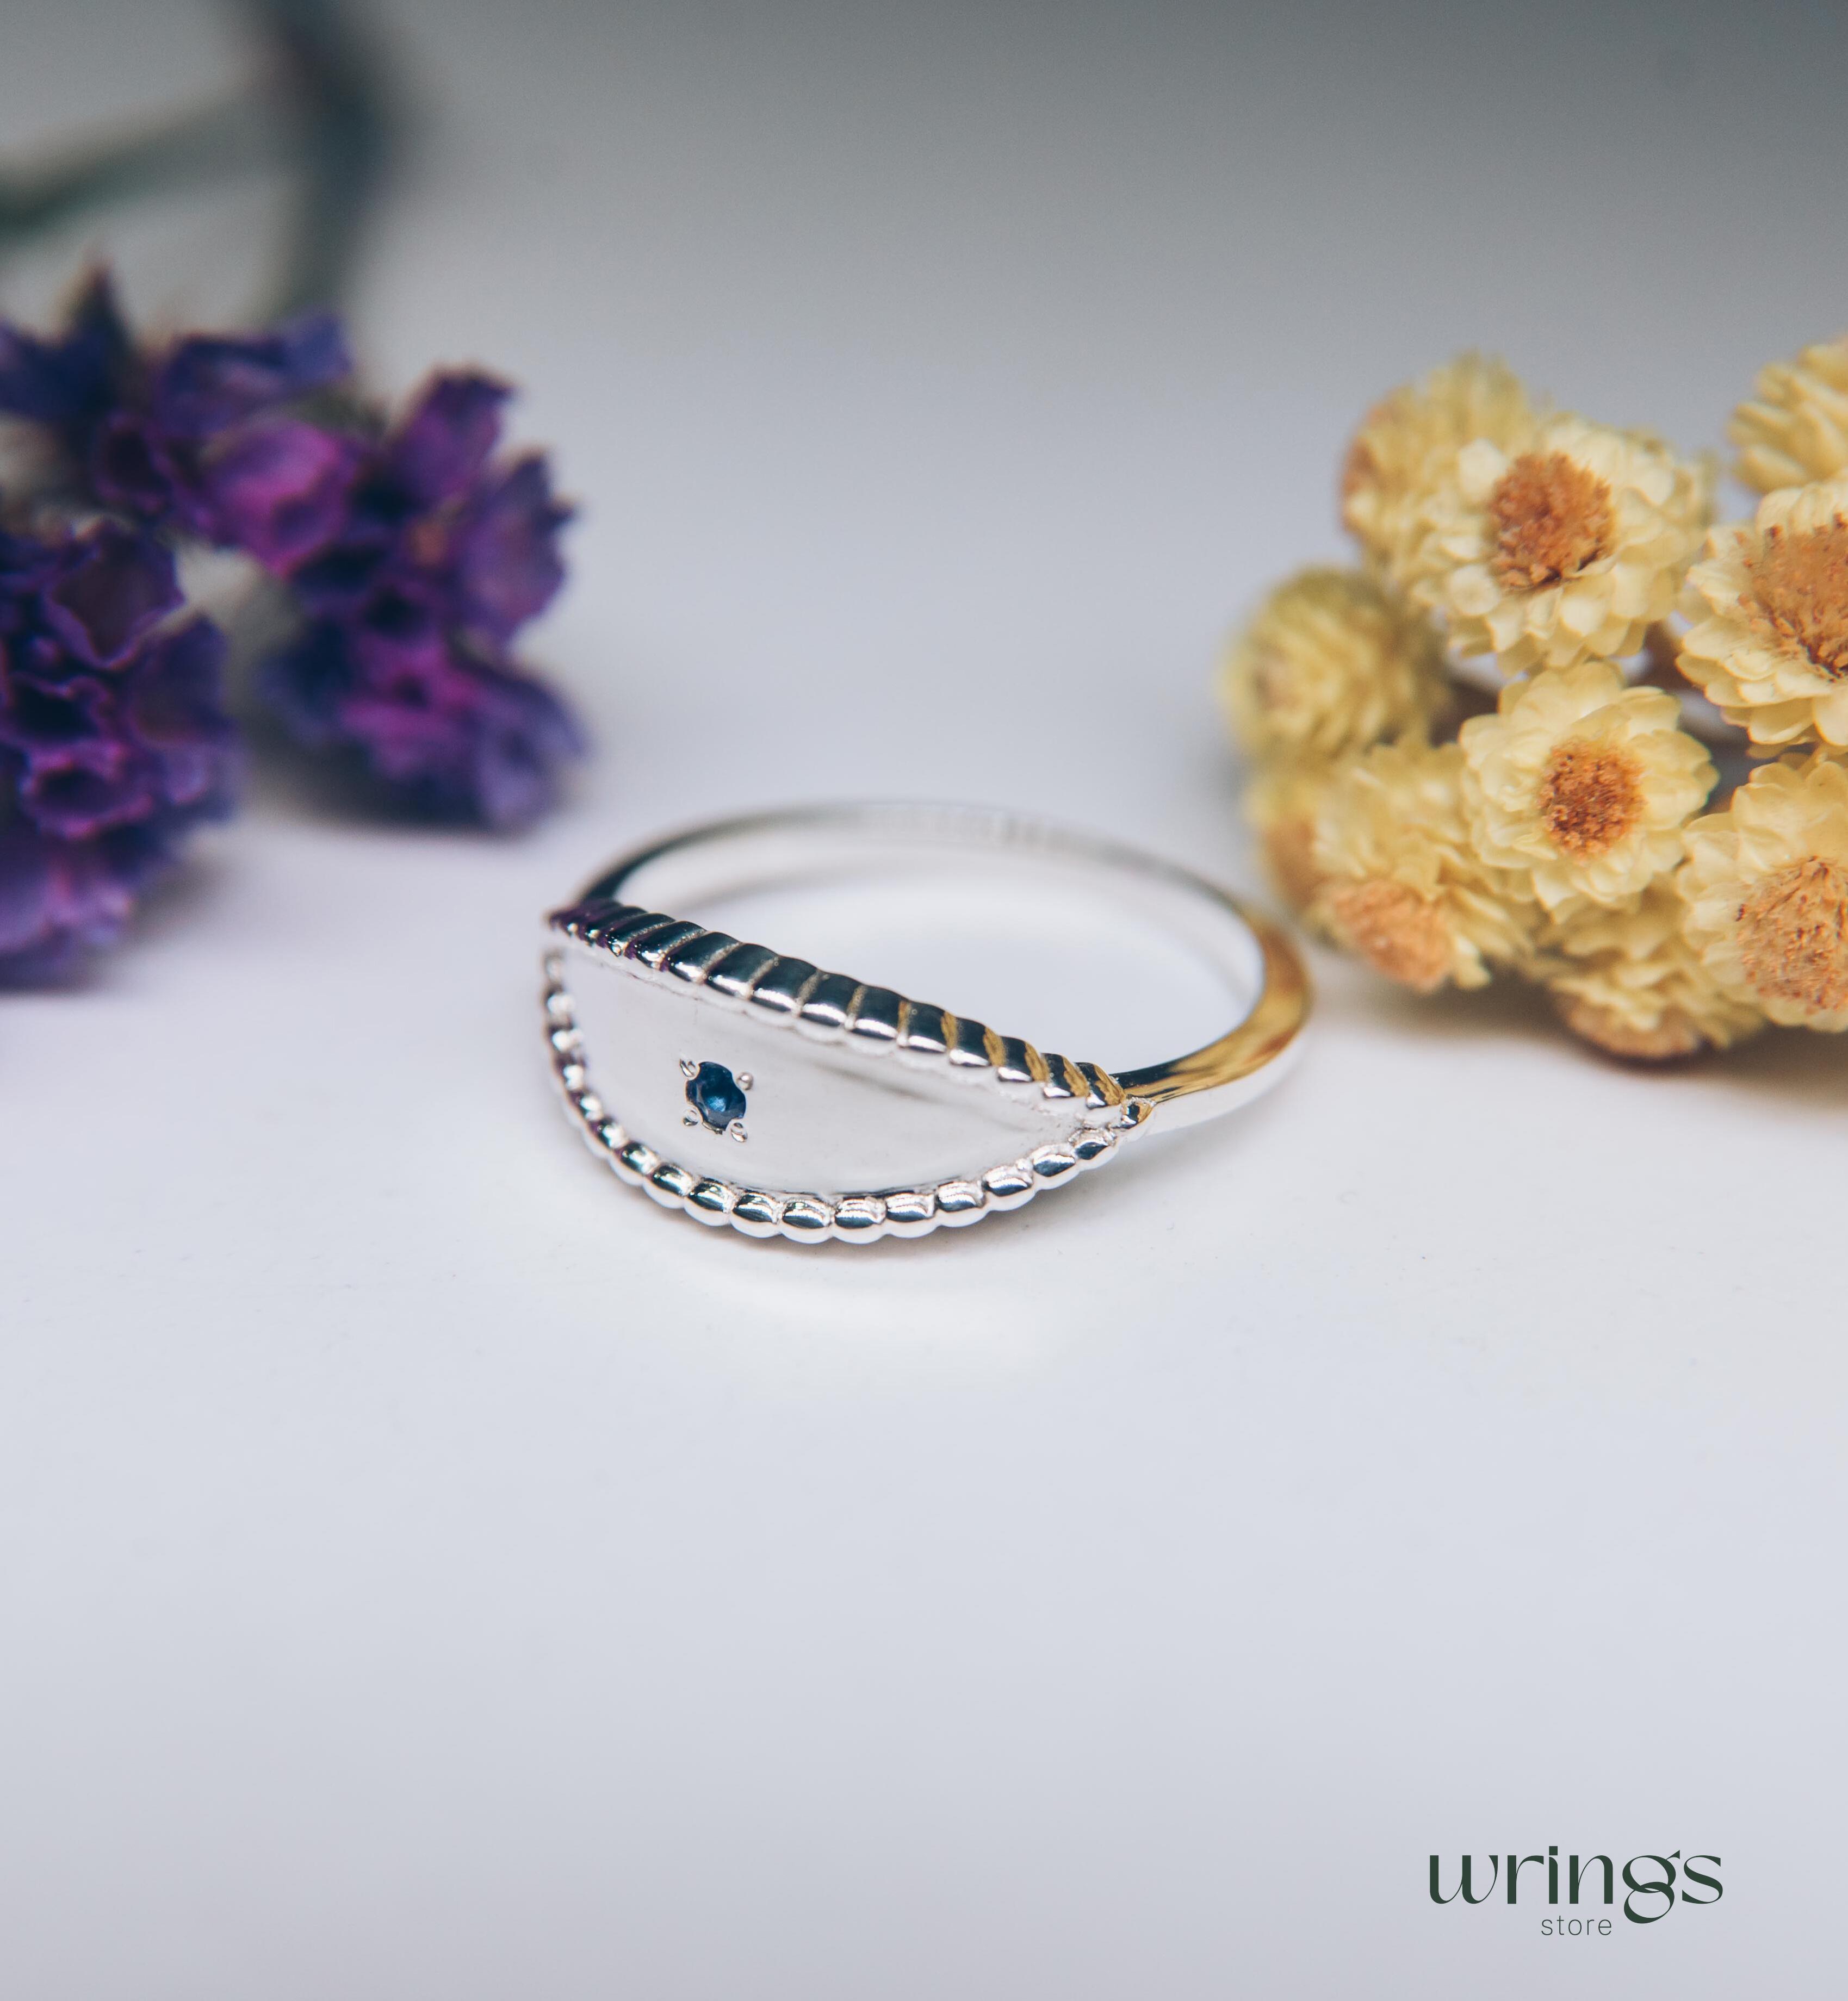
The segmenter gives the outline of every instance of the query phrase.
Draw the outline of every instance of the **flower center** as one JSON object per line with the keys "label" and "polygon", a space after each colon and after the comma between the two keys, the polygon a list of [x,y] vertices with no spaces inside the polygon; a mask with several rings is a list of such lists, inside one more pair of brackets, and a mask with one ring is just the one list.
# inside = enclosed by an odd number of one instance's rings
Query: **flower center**
{"label": "flower center", "polygon": [[1641,766],[1629,751],[1615,745],[1571,738],[1556,746],[1543,770],[1537,797],[1538,813],[1554,844],[1576,861],[1591,860],[1607,852],[1634,826],[1641,814]]}
{"label": "flower center", "polygon": [[1536,589],[1575,576],[1609,552],[1613,524],[1611,490],[1606,482],[1562,453],[1529,453],[1515,459],[1490,497],[1488,510],[1496,533],[1495,574],[1505,586],[1517,590]]}
{"label": "flower center", "polygon": [[1383,974],[1425,994],[1435,990],[1449,973],[1451,955],[1449,930],[1439,900],[1404,884],[1383,878],[1336,886],[1328,893],[1328,902],[1336,921],[1359,953]]}
{"label": "flower center", "polygon": [[1741,907],[1742,963],[1753,989],[1766,997],[1791,1000],[1821,1013],[1848,1009],[1848,872],[1839,863],[1812,856],[1778,871],[1759,883]]}
{"label": "flower center", "polygon": [[1822,528],[1791,534],[1775,527],[1766,529],[1761,552],[1748,562],[1759,604],[1779,633],[1800,646],[1815,666],[1833,679],[1848,675],[1848,521],[1839,517]]}

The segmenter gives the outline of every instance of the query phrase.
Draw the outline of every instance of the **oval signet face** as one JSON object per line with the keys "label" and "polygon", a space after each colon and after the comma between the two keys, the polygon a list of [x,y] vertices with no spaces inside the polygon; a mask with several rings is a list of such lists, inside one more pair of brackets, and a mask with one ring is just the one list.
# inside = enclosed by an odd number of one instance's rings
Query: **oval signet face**
{"label": "oval signet face", "polygon": [[1091,1126],[1118,1123],[1124,1094],[1104,1072],[1049,1056],[939,1009],[666,918],[618,907],[612,913],[566,910],[554,922],[571,941],[562,962],[593,1087],[636,1140],[697,1174],[827,1197],[882,1193],[981,1174]]}

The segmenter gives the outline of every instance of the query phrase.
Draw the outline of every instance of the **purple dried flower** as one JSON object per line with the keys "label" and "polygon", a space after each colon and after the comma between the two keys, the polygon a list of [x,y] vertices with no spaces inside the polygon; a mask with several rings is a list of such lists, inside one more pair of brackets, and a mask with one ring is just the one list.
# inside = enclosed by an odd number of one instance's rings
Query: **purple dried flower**
{"label": "purple dried flower", "polygon": [[457,621],[462,628],[491,644],[505,644],[517,629],[546,607],[562,584],[565,572],[556,548],[558,534],[570,513],[552,499],[546,461],[537,455],[524,458],[482,487],[464,506],[451,532],[449,555]]}
{"label": "purple dried flower", "polygon": [[47,342],[9,325],[0,325],[0,410],[46,425],[74,439],[82,437],[117,404],[136,366],[133,340],[118,310],[110,279],[100,272],[92,277],[78,297],[63,336]]}
{"label": "purple dried flower", "polygon": [[211,541],[245,552],[274,574],[284,576],[326,544],[341,524],[349,492],[362,459],[357,441],[311,423],[284,419],[235,431],[206,461],[202,474],[200,516]]}
{"label": "purple dried flower", "polygon": [[141,889],[173,859],[182,835],[200,820],[222,813],[229,804],[235,736],[220,701],[223,636],[202,618],[163,630],[158,624],[179,603],[170,555],[148,534],[106,521],[62,540],[0,535],[0,980],[51,976],[120,931]]}
{"label": "purple dried flower", "polygon": [[227,543],[234,541],[215,517],[212,468],[238,451],[238,432],[349,374],[351,364],[337,319],[325,313],[306,314],[268,332],[248,336],[193,335],[155,354],[138,349],[122,316],[109,277],[99,273],[81,294],[64,335],[50,341],[0,325],[0,410],[47,426],[62,444],[70,481],[89,498],[144,522]]}
{"label": "purple dried flower", "polygon": [[154,426],[164,437],[200,440],[209,438],[340,380],[351,371],[351,362],[338,320],[331,314],[308,312],[266,333],[240,336],[193,336],[178,343],[153,371],[148,402]]}
{"label": "purple dried flower", "polygon": [[64,841],[49,838],[29,826],[0,826],[0,983],[18,984],[57,978],[89,951],[113,942],[132,914],[137,892],[146,879],[119,843]]}
{"label": "purple dried flower", "polygon": [[442,372],[433,377],[386,447],[385,465],[390,482],[415,506],[433,506],[458,496],[477,477],[499,440],[502,407],[512,393],[508,386],[480,372]]}
{"label": "purple dried flower", "polygon": [[259,684],[265,700],[298,741],[313,748],[346,747],[357,752],[370,771],[417,809],[442,819],[477,822],[501,830],[530,824],[555,802],[561,767],[582,752],[582,736],[568,709],[537,679],[451,653],[440,645],[396,647],[343,624],[324,619],[309,626],[291,646],[266,662]]}
{"label": "purple dried flower", "polygon": [[[550,602],[564,578],[557,538],[571,511],[555,500],[542,457],[495,460],[508,385],[476,371],[433,374],[393,429],[377,437],[286,414],[288,405],[343,378],[350,365],[336,322],[315,315],[251,336],[193,336],[156,354],[137,350],[103,276],[82,294],[63,335],[49,341],[0,326],[0,409],[40,423],[61,443],[67,485],[82,499],[143,526],[244,552],[287,586],[305,621],[299,635],[261,673],[260,691],[298,742],[353,751],[380,780],[423,811],[501,827],[526,823],[552,802],[562,764],[582,751],[580,733],[562,703],[512,658],[513,635]],[[0,538],[0,634],[11,632],[9,603],[31,601],[33,621],[12,650],[23,690],[0,723],[0,739],[33,761],[12,788],[22,808],[61,831],[134,823],[149,807],[146,761],[100,746],[120,702],[85,686],[52,705],[45,691],[125,663],[179,601],[170,558],[140,530],[109,524],[49,558]]]}
{"label": "purple dried flower", "polygon": [[151,774],[129,743],[114,736],[99,735],[74,742],[57,750],[45,750],[29,761],[18,788],[18,804],[41,832],[64,839],[83,840],[149,816],[157,802]]}
{"label": "purple dried flower", "polygon": [[154,771],[161,796],[166,806],[215,816],[229,809],[236,753],[236,733],[222,705],[224,636],[209,619],[196,618],[160,635],[148,645],[120,683],[118,712],[130,737]]}
{"label": "purple dried flower", "polygon": [[425,812],[506,829],[537,818],[555,797],[560,767],[583,750],[581,734],[562,703],[513,662],[507,649],[516,630],[550,602],[563,578],[555,541],[570,512],[552,496],[545,461],[534,455],[499,466],[491,461],[507,389],[486,375],[459,371],[433,376],[396,428],[371,450],[350,486],[341,527],[291,579],[310,624],[296,642],[271,661],[261,683],[265,698],[299,742],[356,749],[372,772]]}
{"label": "purple dried flower", "polygon": [[95,669],[112,667],[126,659],[156,623],[183,602],[171,554],[150,536],[105,520],[66,545],[39,601],[47,627],[79,663]]}

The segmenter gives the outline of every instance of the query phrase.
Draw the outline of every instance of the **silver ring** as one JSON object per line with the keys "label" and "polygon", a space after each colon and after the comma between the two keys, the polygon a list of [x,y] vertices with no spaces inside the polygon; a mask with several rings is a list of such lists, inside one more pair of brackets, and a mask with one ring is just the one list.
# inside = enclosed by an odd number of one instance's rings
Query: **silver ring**
{"label": "silver ring", "polygon": [[[708,825],[653,844],[615,862],[548,922],[543,1004],[554,1073],[572,1122],[600,1161],[665,1207],[756,1237],[863,1243],[971,1223],[1105,1164],[1127,1138],[1194,1123],[1250,1101],[1281,1075],[1297,1050],[1310,998],[1303,962],[1282,930],[1204,879],[1158,858],[1035,820],[982,809],[911,805],[857,805],[772,813]],[[1175,1060],[1120,1073],[1049,1053],[973,1020],[667,914],[714,898],[841,875],[913,870],[937,858],[973,856],[987,869],[1018,866],[1031,882],[1064,876],[1124,895],[1214,970],[1243,1009],[1223,1035]]]}

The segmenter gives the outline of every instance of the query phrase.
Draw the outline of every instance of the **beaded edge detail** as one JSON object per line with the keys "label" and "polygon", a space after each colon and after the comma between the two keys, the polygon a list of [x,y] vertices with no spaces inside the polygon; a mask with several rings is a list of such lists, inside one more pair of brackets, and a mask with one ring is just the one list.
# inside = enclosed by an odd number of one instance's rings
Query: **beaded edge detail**
{"label": "beaded edge detail", "polygon": [[1096,1073],[1115,1092],[1114,1101],[1087,1093],[1086,1103],[1113,1106],[1108,1123],[1081,1124],[1068,1136],[968,1179],[951,1179],[924,1188],[884,1194],[851,1194],[834,1201],[813,1194],[774,1192],[696,1175],[629,1136],[597,1094],[589,1077],[561,954],[546,955],[542,1000],[553,1074],[570,1119],[594,1156],[628,1185],[640,1188],[660,1205],[712,1227],[727,1225],[755,1238],[781,1236],[793,1241],[868,1243],[887,1236],[917,1238],[938,1227],[967,1226],[991,1213],[1021,1207],[1045,1188],[1059,1185],[1114,1158],[1119,1137],[1133,1134],[1147,1121],[1150,1109],[1143,1100],[1129,1098],[1105,1073]]}
{"label": "beaded edge detail", "polygon": [[590,899],[557,910],[548,920],[553,930],[663,983],[701,987],[716,1000],[766,1021],[791,1027],[809,1039],[858,1048],[869,1056],[893,1052],[910,1065],[945,1067],[963,1078],[990,1077],[1011,1094],[1038,1092],[1053,1102],[1075,1101],[1093,1119],[1122,1107],[1127,1096],[1115,1078],[1097,1066],[1042,1053],[1020,1039],[999,1035],[981,1023],[898,994],[683,920],[620,902]]}

